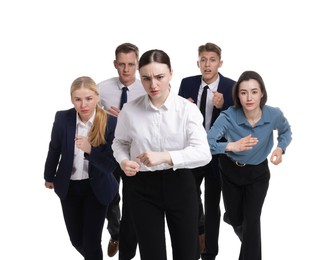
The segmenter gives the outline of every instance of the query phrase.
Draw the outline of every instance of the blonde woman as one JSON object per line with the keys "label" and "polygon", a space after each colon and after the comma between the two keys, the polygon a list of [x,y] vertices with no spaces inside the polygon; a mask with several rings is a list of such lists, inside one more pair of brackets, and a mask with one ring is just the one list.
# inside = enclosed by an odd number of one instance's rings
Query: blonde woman
{"label": "blonde woman", "polygon": [[86,260],[102,260],[101,237],[108,204],[111,202],[118,190],[118,184],[113,176],[113,172],[117,165],[111,149],[111,145],[114,138],[114,131],[116,124],[116,118],[108,115],[102,108],[98,106],[99,96],[96,84],[90,77],[83,76],[74,80],[71,86],[71,100],[74,108],[56,113],[51,135],[51,139],[45,165],[44,177],[46,188],[54,189],[60,199],[65,223],[72,244]]}

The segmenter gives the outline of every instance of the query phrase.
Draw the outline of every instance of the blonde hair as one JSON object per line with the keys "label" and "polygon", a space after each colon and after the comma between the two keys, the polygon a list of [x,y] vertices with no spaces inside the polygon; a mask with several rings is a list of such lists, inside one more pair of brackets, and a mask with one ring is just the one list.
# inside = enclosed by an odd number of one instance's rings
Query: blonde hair
{"label": "blonde hair", "polygon": [[[105,135],[106,131],[107,121],[107,115],[106,111],[102,109],[98,104],[96,107],[96,113],[92,128],[88,134],[88,140],[93,147],[97,147],[98,146],[106,143]],[[98,96],[99,96],[98,88],[94,80],[91,78],[87,76],[82,76],[74,80],[71,86],[70,92],[72,97],[73,92],[81,88],[86,88],[92,91]]]}

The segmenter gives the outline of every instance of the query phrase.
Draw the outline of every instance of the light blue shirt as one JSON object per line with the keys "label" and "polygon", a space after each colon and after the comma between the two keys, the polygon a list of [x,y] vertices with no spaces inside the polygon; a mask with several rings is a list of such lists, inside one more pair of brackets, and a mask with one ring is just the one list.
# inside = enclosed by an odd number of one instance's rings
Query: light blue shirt
{"label": "light blue shirt", "polygon": [[[292,134],[290,125],[280,109],[268,106],[264,106],[262,110],[262,117],[253,128],[246,119],[243,112],[242,108],[236,108],[232,106],[226,110],[222,111],[209,131],[207,136],[210,148],[212,154],[225,154],[232,159],[241,163],[256,165],[264,161],[270,153],[274,143],[273,131],[277,130],[278,134],[277,138],[278,144],[277,146],[281,148],[285,151],[292,139]],[[250,150],[238,152],[225,152],[228,142],[234,142],[250,134],[258,139],[258,143]],[[228,141],[226,142],[222,142],[218,141],[223,137]]]}

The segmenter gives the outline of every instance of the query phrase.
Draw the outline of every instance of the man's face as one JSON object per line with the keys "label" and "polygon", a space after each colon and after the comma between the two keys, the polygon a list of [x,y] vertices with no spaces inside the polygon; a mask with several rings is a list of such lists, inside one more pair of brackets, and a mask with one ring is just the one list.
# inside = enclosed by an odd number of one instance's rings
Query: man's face
{"label": "man's face", "polygon": [[120,78],[121,83],[127,86],[131,85],[136,79],[136,73],[138,65],[135,52],[132,52],[128,53],[119,53],[116,58],[114,62],[114,66],[117,70]]}
{"label": "man's face", "polygon": [[208,84],[210,84],[216,80],[218,76],[219,69],[222,65],[223,61],[220,60],[220,58],[217,53],[205,51],[201,53],[197,62],[197,64],[200,69],[202,76],[203,80]]}

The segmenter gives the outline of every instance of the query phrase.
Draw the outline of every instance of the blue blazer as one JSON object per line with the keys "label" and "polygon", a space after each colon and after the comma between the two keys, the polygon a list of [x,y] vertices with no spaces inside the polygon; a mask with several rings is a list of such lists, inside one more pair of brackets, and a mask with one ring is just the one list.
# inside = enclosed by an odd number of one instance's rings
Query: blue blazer
{"label": "blue blazer", "polygon": [[[49,182],[53,182],[55,191],[61,200],[66,198],[69,187],[72,168],[73,167],[76,127],[76,110],[73,108],[68,110],[56,112],[51,134],[51,139],[45,164],[44,179]],[[114,137],[114,132],[116,125],[117,118],[108,115],[108,119],[106,135],[106,144],[97,147],[93,147],[90,154],[84,154],[85,159],[89,161],[89,178],[92,189],[99,202],[107,206],[112,200],[118,191],[118,183],[114,177],[113,172],[118,164],[115,159],[111,147]]]}
{"label": "blue blazer", "polygon": [[[219,82],[217,91],[223,94],[224,98],[224,104],[222,108],[218,109],[214,106],[210,125],[211,127],[219,115],[221,111],[225,110],[229,107],[233,105],[232,95],[232,91],[235,81],[229,78],[225,77],[219,73]],[[179,90],[179,95],[187,99],[192,98],[197,105],[198,94],[202,79],[202,75],[197,75],[188,77],[182,79]],[[214,174],[216,174],[219,172],[218,163],[218,155],[212,155],[212,159],[210,163]],[[221,141],[225,141],[223,137]]]}
{"label": "blue blazer", "polygon": [[[233,104],[232,95],[232,91],[235,81],[229,78],[225,77],[219,73],[219,83],[217,91],[223,94],[224,98],[224,104],[222,109],[218,109],[214,106],[211,122],[211,127],[219,115],[221,111],[225,110]],[[197,75],[188,77],[182,79],[179,90],[179,95],[187,99],[192,98],[197,105],[198,94],[202,79],[202,75]]]}

